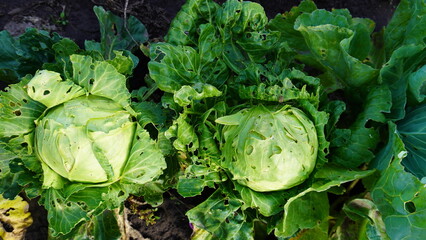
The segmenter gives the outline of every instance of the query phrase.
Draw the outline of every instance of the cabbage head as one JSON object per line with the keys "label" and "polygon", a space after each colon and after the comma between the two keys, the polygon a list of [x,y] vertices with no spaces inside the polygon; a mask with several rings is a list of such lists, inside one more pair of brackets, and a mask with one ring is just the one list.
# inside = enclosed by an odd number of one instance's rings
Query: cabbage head
{"label": "cabbage head", "polygon": [[76,98],[66,102],[48,111],[46,115],[40,119],[36,121],[35,140],[35,150],[40,160],[44,162],[47,166],[63,177],[73,181],[96,183],[108,181],[107,171],[103,168],[102,164],[109,164],[112,169],[112,176],[115,180],[121,175],[121,171],[128,157],[136,127],[136,123],[132,121],[130,113],[125,110],[119,105],[113,101],[106,98],[88,95]]}
{"label": "cabbage head", "polygon": [[287,105],[277,110],[260,105],[254,107],[242,110],[235,114],[227,116],[217,119],[217,122],[225,125],[223,132],[225,142],[223,148],[224,158],[223,167],[229,170],[235,180],[239,183],[259,192],[276,191],[292,188],[306,180],[315,167],[318,149],[318,140],[315,126],[305,113],[299,109]]}

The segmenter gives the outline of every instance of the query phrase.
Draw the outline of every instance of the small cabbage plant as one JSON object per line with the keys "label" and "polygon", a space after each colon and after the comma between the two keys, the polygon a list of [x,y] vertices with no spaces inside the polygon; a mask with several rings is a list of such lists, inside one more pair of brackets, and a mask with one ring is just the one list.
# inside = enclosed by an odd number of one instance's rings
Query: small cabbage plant
{"label": "small cabbage plant", "polygon": [[[49,224],[53,237],[69,234],[76,226],[86,231],[84,222],[101,217],[104,210],[111,210],[121,207],[125,199],[131,194],[139,194],[143,189],[144,185],[158,178],[166,167],[165,160],[156,142],[150,138],[149,134],[138,122],[139,116],[132,107],[131,96],[126,87],[126,77],[120,71],[121,64],[133,61],[117,53],[118,59],[109,61],[96,60],[89,56],[79,55],[70,55],[70,67],[62,75],[56,71],[40,70],[34,75],[23,78],[21,82],[9,86],[0,96],[1,113],[0,121],[1,153],[7,160],[2,163],[2,179],[20,178],[13,171],[25,171],[32,174],[33,178],[25,177],[17,181],[31,198],[41,195],[41,202],[47,208]],[[17,186],[1,190],[10,196],[16,194],[22,189]]]}
{"label": "small cabbage plant", "polygon": [[225,142],[223,149],[225,159],[223,166],[231,172],[234,180],[256,191],[262,192],[283,190],[288,189],[301,183],[305,180],[314,169],[317,157],[318,147],[318,141],[315,126],[305,113],[299,109],[287,105],[276,110],[261,105],[242,110],[235,114],[219,118],[216,122],[226,125],[223,130]]}

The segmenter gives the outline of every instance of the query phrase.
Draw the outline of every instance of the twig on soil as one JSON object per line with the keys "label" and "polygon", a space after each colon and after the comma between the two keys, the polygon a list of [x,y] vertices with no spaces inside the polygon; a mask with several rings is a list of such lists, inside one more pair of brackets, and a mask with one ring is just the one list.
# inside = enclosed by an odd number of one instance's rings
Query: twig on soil
{"label": "twig on soil", "polygon": [[[130,32],[127,27],[127,12],[129,0],[125,0],[124,10],[123,15],[124,13],[124,27],[126,31],[131,38],[135,43],[137,45],[139,45],[139,43],[135,40]],[[142,3],[143,5],[143,0]]]}

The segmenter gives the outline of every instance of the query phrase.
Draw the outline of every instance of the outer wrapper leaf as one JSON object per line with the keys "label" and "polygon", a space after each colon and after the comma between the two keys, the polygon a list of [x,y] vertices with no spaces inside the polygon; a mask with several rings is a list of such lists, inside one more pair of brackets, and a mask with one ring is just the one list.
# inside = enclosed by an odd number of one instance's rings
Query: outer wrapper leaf
{"label": "outer wrapper leaf", "polygon": [[[161,90],[172,93],[179,90],[185,85],[191,86],[201,93],[206,83],[216,87],[221,85],[227,80],[227,69],[225,64],[221,61],[213,61],[211,56],[205,54],[211,50],[216,51],[207,46],[201,47],[199,53],[191,47],[185,46],[176,46],[166,43],[159,43],[152,45],[150,54],[151,60],[148,64],[150,75],[156,82]],[[212,60],[205,61],[205,57]]]}
{"label": "outer wrapper leaf", "polygon": [[198,78],[198,72],[200,65],[198,54],[193,48],[184,46],[175,46],[165,43],[157,43],[151,47],[150,56],[151,60],[148,64],[151,78],[155,80],[161,90],[172,93],[177,90],[183,85],[187,84],[189,85],[197,80],[200,81]]}
{"label": "outer wrapper leaf", "polygon": [[68,233],[81,222],[89,220],[87,213],[78,203],[74,202],[67,202],[65,198],[62,195],[60,191],[51,188],[46,190],[43,201],[45,206],[49,209],[48,212],[48,220],[50,224],[50,229],[53,230],[52,236],[57,236],[61,234],[66,234]]}
{"label": "outer wrapper leaf", "polygon": [[402,0],[398,6],[391,20],[385,30],[385,36],[384,34],[385,41],[386,57],[389,58],[393,53],[398,48],[403,45],[424,45],[424,32],[426,32],[426,5],[425,1],[421,0]]}
{"label": "outer wrapper leaf", "polygon": [[180,114],[178,119],[174,121],[172,126],[165,132],[165,136],[169,139],[176,138],[173,142],[174,148],[184,153],[188,152],[192,152],[196,151],[199,147],[199,142],[198,137],[192,125],[188,123],[186,119],[188,117],[184,114]]}
{"label": "outer wrapper leaf", "polygon": [[426,64],[425,64],[418,70],[410,75],[408,79],[409,85],[410,96],[416,103],[420,103],[424,101],[426,97]]}
{"label": "outer wrapper leaf", "polygon": [[68,80],[63,81],[59,73],[54,72],[50,71],[43,70],[36,73],[27,86],[28,90],[28,95],[33,99],[41,103],[47,107],[47,108],[51,108],[58,105],[83,95],[86,93],[83,88],[75,84],[72,81]]}
{"label": "outer wrapper leaf", "polygon": [[101,42],[99,43],[91,41],[86,41],[85,44],[87,50],[96,50],[102,53],[105,59],[112,59],[115,55],[114,50],[129,50],[148,40],[148,33],[144,25],[134,16],[130,16],[125,20],[128,22],[124,22],[122,18],[113,14],[109,11],[105,11],[102,7],[96,6],[93,9],[99,21],[101,36]]}
{"label": "outer wrapper leaf", "polygon": [[[226,181],[228,177],[221,170],[218,163],[222,157],[215,140],[215,137],[210,129],[204,123],[199,125],[197,129],[199,133],[199,153],[198,158],[194,156],[190,159],[192,164],[185,169],[185,173],[179,180],[177,186],[177,190],[182,196],[187,197],[195,196],[201,194],[205,187],[215,188],[215,184]],[[208,116],[210,113],[206,113]]]}
{"label": "outer wrapper leaf", "polygon": [[121,178],[121,183],[126,184],[143,184],[147,183],[160,175],[167,166],[161,151],[156,144],[150,137],[149,133],[145,130],[138,126],[136,130],[132,148],[131,148],[129,157],[123,170]]}
{"label": "outer wrapper leaf", "polygon": [[412,173],[420,179],[426,176],[426,109],[426,104],[421,104],[415,108],[410,111],[405,118],[397,123],[397,128],[399,133],[408,153],[407,157],[402,160],[402,164]]}
{"label": "outer wrapper leaf", "polygon": [[283,228],[282,232],[280,228],[276,229],[275,234],[282,237],[288,237],[294,234],[300,229],[310,229],[317,228],[322,225],[322,221],[327,221],[329,210],[329,205],[327,195],[325,192],[317,192],[313,191],[311,192],[307,192],[294,198],[289,199],[284,208],[285,215],[284,213]]}
{"label": "outer wrapper leaf", "polygon": [[90,56],[72,55],[70,57],[73,68],[73,76],[72,80],[91,94],[111,99],[118,103],[132,114],[135,112],[130,107],[130,99],[131,95],[127,89],[126,84],[126,77],[118,72],[114,66],[104,61],[94,61]]}
{"label": "outer wrapper leaf", "polygon": [[325,192],[333,187],[338,186],[344,183],[348,182],[368,176],[374,172],[373,170],[365,171],[349,171],[343,168],[334,166],[325,166],[315,173],[313,185],[295,196],[290,198],[286,203],[284,207],[284,215],[282,220],[277,225],[275,229],[275,235],[282,237],[290,237],[299,230],[308,228],[314,228],[321,224],[322,221],[327,221],[329,206]]}
{"label": "outer wrapper leaf", "polygon": [[355,234],[370,239],[375,239],[388,240],[389,238],[386,232],[385,226],[380,213],[375,204],[371,201],[367,199],[355,199],[344,205],[343,209],[348,216],[355,221],[361,222],[360,225],[361,230],[359,233],[355,232],[351,232],[346,229],[342,226],[340,231],[337,231],[337,236],[341,239],[355,235]]}
{"label": "outer wrapper leaf", "polygon": [[0,91],[0,137],[9,137],[29,133],[36,127],[34,121],[42,114],[46,107],[35,101],[29,97],[24,87],[29,82],[29,77],[24,79],[19,83],[10,85],[5,91]]}
{"label": "outer wrapper leaf", "polygon": [[350,168],[356,167],[365,162],[371,161],[374,157],[374,154],[371,150],[377,146],[379,139],[379,133],[376,128],[366,127],[367,121],[373,121],[382,123],[386,122],[386,118],[384,114],[390,112],[391,103],[391,95],[389,89],[385,86],[380,86],[372,88],[365,99],[363,109],[355,121],[349,129],[336,129],[332,135],[332,145],[337,146],[337,149],[332,149],[331,161]]}
{"label": "outer wrapper leaf", "polygon": [[70,239],[81,240],[94,239],[119,240],[121,237],[121,233],[119,229],[115,215],[114,211],[105,211],[105,212],[85,223],[81,223],[68,234],[62,235],[55,237],[56,240],[65,240]]}
{"label": "outer wrapper leaf", "polygon": [[219,183],[224,181],[227,177],[222,176],[222,173],[218,171],[215,171],[207,167],[200,165],[191,165],[185,169],[184,177],[180,179],[177,185],[177,190],[180,195],[184,197],[191,197],[196,196],[201,194],[205,187],[213,188],[215,187],[215,183]]}
{"label": "outer wrapper leaf", "polygon": [[195,101],[210,97],[217,97],[223,94],[218,90],[214,86],[205,84],[207,85],[203,85],[200,92],[191,87],[186,85],[181,87],[178,91],[175,92],[174,97],[174,101],[183,107],[186,106],[190,105]]}
{"label": "outer wrapper leaf", "polygon": [[237,210],[241,207],[242,203],[233,197],[224,197],[221,190],[217,190],[214,194],[209,197],[206,201],[187,212],[187,215],[191,223],[195,224],[198,227],[206,230],[212,234],[215,239],[253,239],[253,223],[247,221],[245,216]]}
{"label": "outer wrapper leaf", "polygon": [[58,34],[54,33],[51,35],[45,31],[40,31],[33,28],[28,28],[25,33],[15,39],[6,31],[0,31],[0,78],[2,82],[15,83],[19,81],[19,78],[23,77],[28,74],[33,74],[45,64],[55,61],[55,52],[53,49],[53,45],[62,39]]}
{"label": "outer wrapper leaf", "polygon": [[426,51],[424,45],[404,45],[393,52],[389,60],[380,71],[379,80],[381,82],[388,85],[392,94],[392,106],[390,114],[386,117],[393,120],[401,120],[405,115],[405,108],[407,104],[407,91],[411,74],[415,72],[420,67],[426,64]]}
{"label": "outer wrapper leaf", "polygon": [[290,11],[278,15],[273,19],[269,22],[268,27],[275,31],[281,32],[281,36],[282,40],[288,42],[289,46],[293,48],[301,51],[308,50],[308,48],[303,37],[301,33],[294,29],[294,25],[297,17],[304,13],[310,13],[317,9],[317,8],[314,2],[310,0],[303,0],[297,7],[293,7]]}
{"label": "outer wrapper leaf", "polygon": [[183,5],[181,9],[176,16],[172,21],[170,25],[170,29],[165,37],[165,40],[170,43],[176,45],[192,45],[196,43],[197,34],[196,30],[198,25],[207,22],[207,20],[212,20],[213,16],[218,8],[218,4],[210,0],[189,0]]}
{"label": "outer wrapper leaf", "polygon": [[[362,62],[364,54],[356,52],[356,50],[365,49],[369,49],[371,44],[369,37],[369,27],[362,23],[352,23],[349,13],[345,12],[343,16],[339,11],[330,12],[323,10],[316,10],[309,14],[305,13],[298,17],[294,26],[296,30],[302,33],[311,52],[316,59],[327,68],[332,70],[338,78],[350,87],[359,87],[368,83],[377,76],[378,71]],[[362,46],[358,45],[363,42]]]}
{"label": "outer wrapper leaf", "polygon": [[271,192],[257,192],[247,187],[241,185],[237,183],[234,183],[235,187],[235,190],[237,190],[241,196],[241,199],[243,202],[242,210],[245,210],[249,208],[257,209],[263,215],[267,217],[277,214],[282,211],[285,202],[287,198],[287,195],[285,191]]}
{"label": "outer wrapper leaf", "polygon": [[389,135],[396,135],[388,143],[386,154],[382,154],[378,160],[380,166],[387,166],[382,171],[382,175],[376,184],[371,195],[382,215],[386,226],[386,231],[391,239],[423,239],[426,233],[426,202],[423,200],[426,199],[426,190],[423,183],[411,173],[406,172],[401,164],[401,160],[406,157],[407,153],[401,140],[397,134],[394,123],[389,123]]}
{"label": "outer wrapper leaf", "polygon": [[28,149],[27,146],[32,146],[33,134],[23,135],[7,140],[0,142],[0,168],[1,172],[0,175],[1,183],[0,191],[4,197],[10,198],[14,198],[22,189],[25,185],[25,190],[28,197],[33,198],[39,195],[41,191],[41,184],[38,180],[42,171],[39,160],[34,155],[32,148]]}

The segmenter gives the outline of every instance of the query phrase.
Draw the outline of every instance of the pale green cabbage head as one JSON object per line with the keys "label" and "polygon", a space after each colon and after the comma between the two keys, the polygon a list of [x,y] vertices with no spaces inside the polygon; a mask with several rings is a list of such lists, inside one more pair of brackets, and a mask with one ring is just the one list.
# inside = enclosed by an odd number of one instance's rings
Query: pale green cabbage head
{"label": "pale green cabbage head", "polygon": [[110,179],[117,179],[121,174],[122,169],[128,158],[132,143],[136,127],[136,123],[132,121],[132,116],[118,104],[112,100],[102,97],[90,95],[75,98],[48,110],[47,114],[36,122],[35,141],[35,150],[40,160],[57,173],[63,177],[73,181],[92,183],[98,183],[108,181],[108,174],[113,175]]}
{"label": "pale green cabbage head", "polygon": [[235,180],[239,183],[259,192],[275,191],[288,189],[297,185],[306,180],[315,167],[318,149],[318,141],[315,126],[305,113],[299,109],[289,106],[285,106],[277,110],[273,110],[261,105],[243,110],[233,115],[227,116],[217,119],[217,122],[226,125],[223,130],[225,142],[223,147],[224,159],[223,166],[229,170]]}

